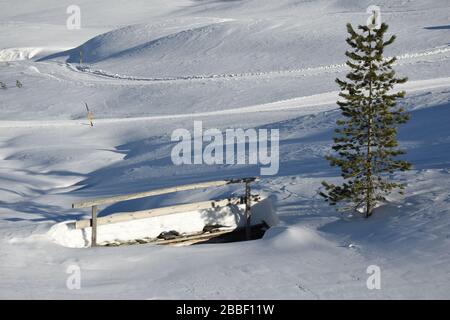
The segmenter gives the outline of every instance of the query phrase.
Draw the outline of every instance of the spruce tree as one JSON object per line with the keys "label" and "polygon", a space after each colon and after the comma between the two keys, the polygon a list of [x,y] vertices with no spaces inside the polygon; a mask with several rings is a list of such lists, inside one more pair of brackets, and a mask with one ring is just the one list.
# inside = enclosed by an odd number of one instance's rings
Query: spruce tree
{"label": "spruce tree", "polygon": [[319,193],[332,205],[343,202],[347,204],[346,208],[363,209],[366,217],[370,216],[378,203],[385,200],[386,196],[396,189],[402,190],[405,185],[394,181],[390,176],[397,170],[404,171],[410,169],[411,164],[396,157],[406,152],[398,148],[397,135],[397,126],[409,120],[409,115],[402,108],[397,106],[396,101],[406,95],[404,91],[391,93],[396,84],[407,82],[407,78],[397,78],[392,67],[397,58],[383,58],[384,48],[394,42],[396,36],[391,36],[387,41],[383,40],[389,25],[382,23],[378,29],[372,29],[366,26],[358,26],[359,32],[355,31],[351,24],[347,24],[348,37],[346,41],[352,48],[344,54],[349,58],[346,63],[350,69],[345,80],[335,79],[341,90],[339,95],[342,101],[337,101],[342,114],[342,119],[337,120],[332,155],[326,157],[332,166],[340,167],[343,182],[340,186],[322,181],[325,190]]}

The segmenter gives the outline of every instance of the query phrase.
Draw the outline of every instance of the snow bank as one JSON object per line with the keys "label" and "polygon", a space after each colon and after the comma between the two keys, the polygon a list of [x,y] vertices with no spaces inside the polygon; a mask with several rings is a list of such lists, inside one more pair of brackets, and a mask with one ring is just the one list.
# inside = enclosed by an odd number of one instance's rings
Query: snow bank
{"label": "snow bank", "polygon": [[45,47],[17,47],[5,48],[0,50],[0,62],[7,62],[29,60],[37,60],[42,57],[57,52],[66,51],[71,48],[60,46],[47,46]]}
{"label": "snow bank", "polygon": [[32,58],[38,54],[42,51],[42,48],[30,47],[26,47],[28,48],[8,48],[1,50],[0,51],[0,62],[14,61],[23,60],[27,60]]}
{"label": "snow bank", "polygon": [[[202,231],[205,225],[221,225],[232,228],[245,227],[244,210],[245,205],[235,205],[214,209],[209,209],[186,212],[162,216],[116,223],[97,226],[97,239],[98,243],[113,241],[124,241],[143,238],[156,238],[161,232],[166,231],[174,230],[180,233],[188,234]],[[79,229],[75,229],[75,220],[55,224],[47,233],[52,240],[62,246],[76,248],[89,247],[91,240],[91,228]],[[278,219],[274,212],[270,201],[267,197],[252,206],[252,217],[251,224],[254,225],[264,222],[270,226],[274,226],[278,223]]]}

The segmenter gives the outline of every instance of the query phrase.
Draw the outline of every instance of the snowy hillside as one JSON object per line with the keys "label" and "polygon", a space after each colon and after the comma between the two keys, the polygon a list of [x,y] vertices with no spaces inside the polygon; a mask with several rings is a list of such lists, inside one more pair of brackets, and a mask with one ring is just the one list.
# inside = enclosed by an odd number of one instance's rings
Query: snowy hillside
{"label": "snowy hillside", "polygon": [[[411,113],[411,120],[399,129],[400,144],[409,151],[405,157],[413,163],[413,170],[396,176],[408,184],[405,196],[395,195],[369,219],[338,213],[316,193],[322,180],[336,180],[340,173],[323,158],[330,150],[335,121],[338,117],[336,77],[345,77],[346,23],[366,24],[369,1],[345,0],[243,0],[237,1],[189,0],[77,1],[81,11],[81,30],[67,30],[66,22],[71,1],[44,0],[16,2],[0,0],[0,81],[7,85],[0,93],[0,299],[32,298],[245,299],[273,299],[450,298],[450,96],[450,5],[448,0],[379,0],[382,20],[390,25],[389,34],[397,34],[397,40],[385,54],[399,56],[395,68],[398,74],[410,78],[402,87],[408,94],[400,103]],[[278,175],[265,177],[254,186],[259,192],[270,195],[281,223],[269,229],[262,239],[256,241],[174,247],[147,244],[115,247],[68,248],[54,242],[48,232],[56,223],[89,217],[89,210],[71,209],[71,204],[82,199],[104,197],[197,182],[260,175],[258,165],[173,165],[171,134],[177,128],[193,129],[195,120],[202,120],[204,128],[280,129],[280,163]],[[231,186],[223,189],[205,189],[134,200],[101,207],[99,216],[224,197],[240,189]],[[66,285],[68,266],[77,265],[81,268],[81,290],[69,290]],[[369,290],[366,284],[370,264],[381,267],[381,290]],[[94,117],[94,128],[88,124],[84,102],[88,103]],[[24,85],[16,88],[16,80]]]}

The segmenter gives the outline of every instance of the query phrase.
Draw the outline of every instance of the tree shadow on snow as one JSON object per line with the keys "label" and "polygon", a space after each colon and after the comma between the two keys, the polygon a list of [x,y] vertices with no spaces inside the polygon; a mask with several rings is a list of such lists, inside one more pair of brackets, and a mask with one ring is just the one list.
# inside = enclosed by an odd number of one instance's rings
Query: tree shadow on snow
{"label": "tree shadow on snow", "polygon": [[436,26],[424,27],[424,29],[431,30],[448,30],[450,29],[450,25],[443,25],[439,26]]}
{"label": "tree shadow on snow", "polygon": [[43,204],[32,201],[27,201],[9,202],[0,201],[0,208],[9,209],[21,213],[30,214],[32,217],[29,218],[25,216],[10,218],[4,218],[3,220],[7,221],[16,222],[22,221],[45,222],[51,221],[55,222],[59,222],[66,221],[69,217],[72,219],[79,219],[84,215],[80,213],[75,213],[71,210],[62,208],[60,206],[48,205]]}

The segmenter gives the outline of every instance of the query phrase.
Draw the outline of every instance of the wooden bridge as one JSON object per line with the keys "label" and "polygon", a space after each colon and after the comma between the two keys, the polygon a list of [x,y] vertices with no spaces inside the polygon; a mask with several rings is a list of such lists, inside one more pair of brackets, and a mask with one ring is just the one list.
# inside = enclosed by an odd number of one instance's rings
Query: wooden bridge
{"label": "wooden bridge", "polygon": [[[80,229],[92,227],[91,240],[91,246],[97,246],[97,226],[102,225],[166,215],[177,213],[225,206],[231,202],[239,200],[245,204],[246,230],[246,237],[250,240],[251,204],[251,188],[250,183],[259,181],[259,177],[245,177],[247,178],[221,180],[183,185],[147,191],[125,195],[120,195],[111,197],[87,200],[72,204],[72,208],[86,208],[91,207],[91,219],[76,221],[75,225],[76,229]],[[240,183],[244,184],[245,188],[243,197],[213,200],[171,206],[132,212],[116,213],[112,215],[103,217],[97,217],[98,206],[147,197],[171,193],[189,190],[202,189],[214,187],[220,187],[232,184],[238,184]]]}

